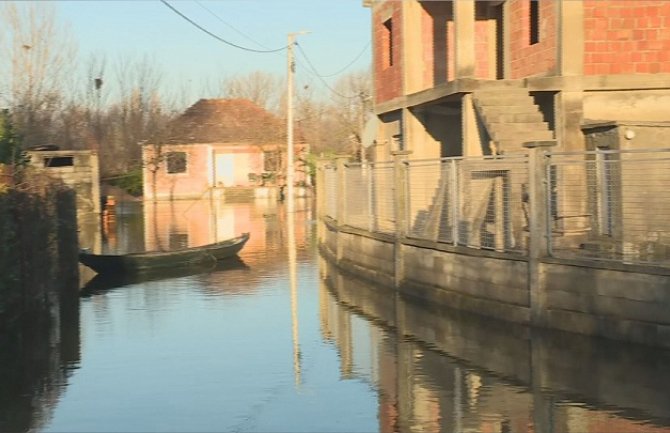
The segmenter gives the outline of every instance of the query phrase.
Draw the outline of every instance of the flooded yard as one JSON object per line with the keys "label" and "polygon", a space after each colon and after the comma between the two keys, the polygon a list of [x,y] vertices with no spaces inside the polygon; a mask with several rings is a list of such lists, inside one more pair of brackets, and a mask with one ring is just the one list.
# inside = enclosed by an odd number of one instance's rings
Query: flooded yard
{"label": "flooded yard", "polygon": [[21,359],[43,360],[18,363],[5,353],[0,359],[3,380],[13,379],[0,392],[0,431],[85,432],[98,431],[353,432],[436,431],[459,432],[670,432],[669,352],[564,334],[549,334],[448,311],[400,298],[395,292],[347,276],[319,257],[316,241],[316,223],[309,205],[303,202],[293,216],[273,205],[229,204],[210,205],[204,202],[168,202],[155,206],[121,205],[107,223],[99,244],[90,246],[106,252],[125,252],[208,243],[249,231],[252,237],[240,255],[241,261],[193,275],[167,274],[162,278],[118,285],[89,287],[70,326],[61,326],[58,346],[20,345]]}

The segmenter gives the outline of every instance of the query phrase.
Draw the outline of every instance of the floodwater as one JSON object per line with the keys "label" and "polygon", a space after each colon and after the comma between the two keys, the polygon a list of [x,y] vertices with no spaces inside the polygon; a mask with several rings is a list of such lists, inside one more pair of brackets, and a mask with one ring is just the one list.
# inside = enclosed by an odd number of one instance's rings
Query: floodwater
{"label": "floodwater", "polygon": [[177,202],[152,205],[123,204],[105,221],[101,249],[112,253],[206,243],[250,231],[251,239],[241,254],[241,261],[191,275],[167,273],[150,281],[108,282],[92,279],[82,296],[75,317],[64,315],[59,330],[46,335],[47,345],[27,339],[15,347],[20,357],[0,356],[0,377],[7,381],[0,391],[0,430],[60,432],[209,432],[406,432],[670,432],[670,356],[669,352],[564,334],[544,333],[419,304],[399,298],[394,292],[347,276],[319,257],[312,211],[303,202],[292,216],[271,204],[210,205],[198,202]]}

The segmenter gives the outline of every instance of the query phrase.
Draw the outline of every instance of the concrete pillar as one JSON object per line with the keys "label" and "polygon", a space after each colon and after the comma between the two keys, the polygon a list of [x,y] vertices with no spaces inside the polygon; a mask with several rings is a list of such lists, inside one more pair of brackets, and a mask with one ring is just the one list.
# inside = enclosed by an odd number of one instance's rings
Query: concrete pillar
{"label": "concrete pillar", "polygon": [[426,126],[414,112],[407,108],[402,109],[403,123],[403,135],[404,145],[403,150],[411,150],[415,158],[421,159],[440,158],[440,143],[430,136],[426,129]]}
{"label": "concrete pillar", "polygon": [[502,41],[503,71],[504,79],[507,79],[511,77],[511,43],[512,39],[510,30],[512,21],[511,17],[510,8],[511,2],[505,1],[503,5],[503,16],[502,20],[503,30],[502,35],[503,39]]}
{"label": "concrete pillar", "polygon": [[317,227],[317,237],[320,243],[325,242],[325,227],[321,220],[327,215],[326,181],[325,170],[326,166],[331,160],[328,158],[317,158],[316,165],[316,218],[318,222]]}
{"label": "concrete pillar", "polygon": [[408,204],[407,185],[407,171],[405,162],[412,151],[393,151],[394,165],[395,195],[394,199],[395,203],[395,218],[396,222],[395,235],[394,259],[395,263],[395,280],[397,288],[404,277],[404,264],[401,241],[405,236],[407,232],[407,208]]}
{"label": "concrete pillar", "polygon": [[331,162],[330,158],[319,157],[316,161],[316,209],[316,213],[317,219],[319,219],[326,215],[326,187],[325,170],[327,165]]}
{"label": "concrete pillar", "polygon": [[579,76],[583,75],[584,63],[584,15],[583,0],[573,0],[569,1],[559,1],[555,2],[557,8],[558,32],[557,54],[558,60],[557,65],[558,69],[557,74],[563,76]]}
{"label": "concrete pillar", "polygon": [[469,78],[474,77],[475,73],[475,0],[459,0],[453,2],[453,6],[455,22],[455,78]]}
{"label": "concrete pillar", "polygon": [[[558,93],[555,97],[556,129],[556,138],[558,142],[558,146],[561,151],[586,151],[586,145],[584,135],[581,129],[583,118],[583,93],[579,90],[565,90]],[[560,241],[567,246],[573,242],[568,239],[568,233],[578,236],[589,228],[590,222],[586,216],[589,212],[588,203],[584,195],[586,188],[579,190],[572,188],[561,188],[560,183],[557,187],[557,192],[563,199],[558,205],[557,213],[559,217],[557,228],[566,233]],[[562,167],[556,175],[560,178],[568,178],[579,184],[586,184],[587,175],[585,168],[576,165]],[[569,209],[565,209],[565,203],[570,203]]]}
{"label": "concrete pillar", "polygon": [[559,148],[564,151],[570,151],[572,150],[581,151],[585,150],[585,141],[581,126],[583,119],[583,92],[579,89],[570,90],[566,89],[556,94],[554,101],[556,117],[555,128],[556,138],[559,144]]}
{"label": "concrete pillar", "polygon": [[544,280],[541,274],[540,260],[548,255],[548,238],[551,234],[548,218],[548,194],[546,174],[546,158],[544,152],[555,146],[556,141],[536,141],[523,144],[529,151],[529,195],[528,199],[529,207],[529,237],[528,276],[531,314],[531,325],[542,326],[544,322],[547,304]]}

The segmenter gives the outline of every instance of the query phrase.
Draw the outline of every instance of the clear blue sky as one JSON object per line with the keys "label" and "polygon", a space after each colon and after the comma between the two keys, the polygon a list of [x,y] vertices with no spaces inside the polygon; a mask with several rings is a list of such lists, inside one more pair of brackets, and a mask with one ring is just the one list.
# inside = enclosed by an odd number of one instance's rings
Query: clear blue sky
{"label": "clear blue sky", "polygon": [[[228,46],[205,34],[176,14],[158,0],[145,1],[57,1],[59,17],[70,24],[82,58],[92,53],[105,55],[111,62],[120,57],[129,57],[149,54],[165,72],[170,81],[191,79],[195,89],[200,82],[234,74],[261,70],[285,77],[286,71],[286,52],[263,54],[248,52]],[[169,1],[172,5],[193,20],[222,38],[239,45],[255,49],[276,48],[287,45],[287,33],[303,30],[311,31],[309,35],[299,36],[298,41],[320,74],[328,75],[338,71],[354,59],[370,41],[370,10],[363,7],[361,0],[235,0],[209,1],[201,0],[202,5],[216,14],[217,18],[195,1]],[[347,71],[366,69],[370,64],[370,47]],[[307,66],[296,49],[299,79],[318,82],[299,67]],[[325,78],[331,85],[337,77]],[[245,35],[233,30],[230,25]]]}

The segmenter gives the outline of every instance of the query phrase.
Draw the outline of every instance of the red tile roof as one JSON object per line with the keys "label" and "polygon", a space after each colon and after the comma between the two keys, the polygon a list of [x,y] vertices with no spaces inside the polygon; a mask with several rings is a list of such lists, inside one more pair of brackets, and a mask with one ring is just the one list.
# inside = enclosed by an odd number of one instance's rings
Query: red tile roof
{"label": "red tile roof", "polygon": [[262,144],[283,143],[286,139],[286,127],[283,120],[248,100],[244,99],[201,99],[171,123],[171,128],[173,132],[170,143],[251,143]]}

